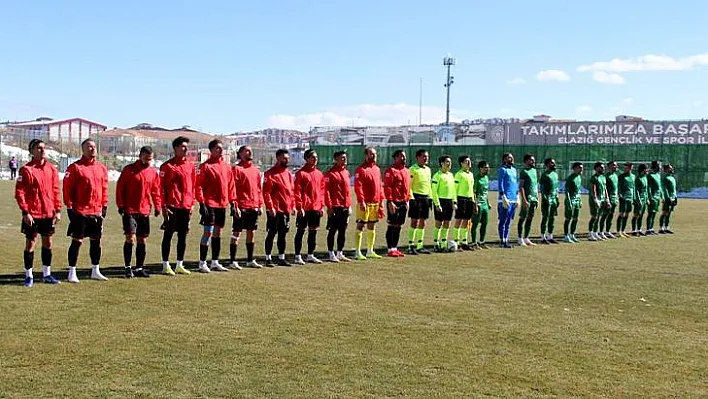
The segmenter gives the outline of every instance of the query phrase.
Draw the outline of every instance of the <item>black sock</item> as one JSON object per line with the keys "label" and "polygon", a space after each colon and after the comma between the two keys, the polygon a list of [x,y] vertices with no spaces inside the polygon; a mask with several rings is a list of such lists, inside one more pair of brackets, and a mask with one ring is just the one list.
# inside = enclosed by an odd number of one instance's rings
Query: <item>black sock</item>
{"label": "black sock", "polygon": [[125,242],[124,243],[123,247],[124,265],[127,267],[131,266],[132,258],[133,247],[133,243]]}
{"label": "black sock", "polygon": [[533,221],[533,218],[530,216],[529,215],[526,219],[524,227],[524,238],[529,238]]}
{"label": "black sock", "polygon": [[237,248],[238,246],[235,240],[232,239],[229,248],[230,258],[230,262],[232,263],[236,261]]}
{"label": "black sock", "polygon": [[90,246],[89,250],[90,258],[92,265],[99,265],[100,262],[102,249],[100,240],[90,240]]}
{"label": "black sock", "polygon": [[301,255],[303,236],[304,238],[305,230],[303,229],[298,229],[296,232],[294,240],[294,247],[295,255]]}
{"label": "black sock", "polygon": [[385,235],[387,248],[390,250],[391,249],[394,247],[393,242],[393,237],[392,239],[393,232],[393,228],[390,226],[388,226]]}
{"label": "black sock", "polygon": [[519,238],[523,238],[523,227],[525,222],[525,218],[520,218],[517,224],[517,234]]}
{"label": "black sock", "polygon": [[308,254],[313,255],[316,247],[316,244],[317,230],[309,230],[307,244],[308,242]]}
{"label": "black sock", "polygon": [[166,231],[163,235],[163,237],[161,245],[161,249],[162,261],[166,263],[169,259],[169,257],[171,249],[171,241],[173,236],[173,232],[168,232]]}
{"label": "black sock", "polygon": [[279,231],[278,233],[277,246],[279,253],[279,255],[285,253],[286,247],[286,232],[284,231]]}
{"label": "black sock", "polygon": [[141,268],[144,266],[144,262],[146,257],[146,244],[144,243],[137,243],[136,248],[136,266],[137,268]]}
{"label": "black sock", "polygon": [[186,240],[187,232],[178,232],[177,245],[177,260],[182,260],[183,262],[186,249]]}
{"label": "black sock", "polygon": [[393,228],[392,243],[394,248],[397,248],[398,244],[400,240],[401,228],[402,227],[398,226]]}
{"label": "black sock", "polygon": [[209,247],[208,245],[200,244],[200,261],[206,261],[207,256]]}
{"label": "black sock", "polygon": [[79,252],[80,246],[81,248],[82,243],[76,240],[72,240],[68,252],[68,263],[69,267],[76,267],[78,259]]}
{"label": "black sock", "polygon": [[25,270],[28,270],[33,268],[34,256],[34,252],[24,251],[24,266]]}
{"label": "black sock", "polygon": [[212,260],[218,260],[220,255],[221,243],[221,237],[212,237],[211,243],[212,249]]}
{"label": "black sock", "polygon": [[345,245],[346,237],[346,225],[338,230],[337,243],[337,250],[339,251],[343,251]]}
{"label": "black sock", "polygon": [[51,266],[52,260],[52,256],[53,256],[51,248],[47,248],[43,247],[41,249],[41,254],[42,262],[43,266]]}
{"label": "black sock", "polygon": [[663,229],[665,225],[665,215],[662,214],[659,219],[659,224],[660,229]]}
{"label": "black sock", "polygon": [[247,255],[247,260],[248,262],[252,262],[253,261],[254,247],[254,243],[250,242],[251,243],[248,242],[246,243]]}
{"label": "black sock", "polygon": [[276,233],[275,231],[268,231],[264,244],[265,254],[267,255],[271,255],[273,247],[273,244]]}
{"label": "black sock", "polygon": [[328,251],[332,252],[334,251],[335,237],[337,230],[333,228],[328,229],[327,239],[327,243]]}
{"label": "black sock", "polygon": [[565,219],[564,224],[564,234],[565,236],[569,235],[569,233],[570,219]]}

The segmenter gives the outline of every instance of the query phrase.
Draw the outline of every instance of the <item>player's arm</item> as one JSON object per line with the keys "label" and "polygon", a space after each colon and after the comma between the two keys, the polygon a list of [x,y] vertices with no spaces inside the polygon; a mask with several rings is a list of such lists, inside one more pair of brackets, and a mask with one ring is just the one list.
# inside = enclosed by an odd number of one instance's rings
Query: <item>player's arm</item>
{"label": "player's arm", "polygon": [[61,201],[60,187],[58,171],[55,168],[53,172],[52,183],[52,195],[54,207],[54,223],[56,224],[61,218],[61,210],[62,206]]}
{"label": "player's arm", "polygon": [[167,185],[168,187],[168,182],[171,176],[168,175],[169,169],[166,167],[167,163],[163,163],[160,167],[160,171],[159,175],[160,175],[159,183],[162,197],[163,201],[162,206],[163,215],[167,215],[167,204],[166,204],[168,196],[168,192]]}
{"label": "player's arm", "polygon": [[118,213],[122,215],[124,211],[125,199],[126,195],[124,191],[125,191],[125,180],[127,175],[126,171],[128,167],[125,167],[121,173],[118,179],[116,187],[116,205],[118,209]]}
{"label": "player's arm", "polygon": [[529,203],[527,199],[527,195],[525,186],[526,184],[527,179],[524,174],[520,175],[523,176],[519,179],[518,188],[519,186],[518,193],[520,198],[522,202],[522,204],[525,208],[529,206]]}
{"label": "player's arm", "polygon": [[15,188],[15,198],[24,218],[29,212],[29,208],[26,199],[26,185],[29,180],[29,174],[26,167],[22,167],[19,171],[18,176],[20,176],[16,179]]}
{"label": "player's arm", "polygon": [[331,178],[329,174],[325,174],[323,178],[324,196],[324,203],[328,210],[328,213],[331,212],[332,206],[332,201],[330,193],[333,184]]}
{"label": "player's arm", "polygon": [[439,191],[438,193],[439,187],[440,185],[438,181],[439,175],[437,172],[432,178],[431,181],[431,195],[433,203],[435,207],[436,208],[440,208]]}
{"label": "player's arm", "polygon": [[272,195],[273,183],[270,174],[266,172],[264,176],[263,189],[263,194],[264,202],[267,212],[274,216],[274,205]]}
{"label": "player's arm", "polygon": [[303,195],[305,195],[303,191],[303,173],[299,170],[295,175],[294,184],[294,188],[293,193],[295,205],[294,208],[298,213],[302,212],[303,202]]}
{"label": "player's arm", "polygon": [[160,176],[156,173],[151,189],[151,194],[154,210],[155,216],[159,216],[161,210],[163,206],[163,200],[161,192]]}
{"label": "player's arm", "polygon": [[360,208],[365,210],[364,193],[364,184],[362,181],[361,176],[363,173],[359,169],[355,172],[354,185],[354,189],[356,198]]}
{"label": "player's arm", "polygon": [[72,163],[67,170],[64,176],[63,181],[63,185],[62,192],[64,203],[68,210],[73,210],[73,202],[72,197],[74,189],[74,176],[76,172],[76,169]]}
{"label": "player's arm", "polygon": [[205,182],[205,170],[206,168],[204,164],[199,165],[199,170],[195,172],[196,176],[195,183],[195,197],[198,203],[203,204],[205,200],[204,197],[204,188],[203,186]]}
{"label": "player's arm", "polygon": [[106,216],[107,206],[109,201],[108,192],[108,173],[107,169],[104,165],[102,168],[103,173],[102,188],[102,216],[104,217]]}

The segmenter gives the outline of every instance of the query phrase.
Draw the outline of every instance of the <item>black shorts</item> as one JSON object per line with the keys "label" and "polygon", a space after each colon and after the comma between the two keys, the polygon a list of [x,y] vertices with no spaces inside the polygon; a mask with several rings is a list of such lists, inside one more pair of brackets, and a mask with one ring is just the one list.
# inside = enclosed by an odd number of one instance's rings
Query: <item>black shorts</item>
{"label": "black shorts", "polygon": [[168,232],[188,232],[190,227],[190,217],[191,219],[190,209],[175,208],[169,207],[168,209],[171,213],[167,212],[164,214],[165,220],[159,228]]}
{"label": "black shorts", "polygon": [[437,211],[437,207],[434,212],[434,217],[436,221],[448,221],[452,220],[453,214],[453,203],[452,199],[439,199],[440,203],[441,211]]}
{"label": "black shorts", "polygon": [[474,203],[472,198],[466,197],[458,197],[458,206],[455,212],[455,219],[464,220],[471,220],[474,212]]}
{"label": "black shorts", "polygon": [[416,194],[414,194],[414,198],[409,201],[409,205],[408,216],[413,219],[429,219],[429,212],[432,204],[431,199],[427,196]]}
{"label": "black shorts", "polygon": [[74,214],[70,221],[67,231],[67,236],[78,239],[82,239],[86,237],[93,239],[99,239],[102,237],[103,225],[103,217],[99,215],[86,215]]}
{"label": "black shorts", "polygon": [[402,202],[394,201],[393,203],[397,208],[395,212],[391,213],[387,203],[387,223],[394,225],[404,225],[406,220],[408,209],[408,202]]}
{"label": "black shorts", "polygon": [[248,209],[244,210],[241,210],[241,217],[237,218],[234,214],[233,218],[232,231],[235,232],[239,232],[243,230],[250,231],[254,231],[258,229],[258,223],[259,211],[256,209]]}
{"label": "black shorts", "polygon": [[123,231],[125,235],[133,234],[139,237],[148,237],[150,234],[150,227],[149,216],[142,215],[138,214],[123,214],[122,219]]}
{"label": "black shorts", "polygon": [[282,232],[288,232],[290,227],[290,215],[286,213],[279,212],[274,215],[276,216],[271,216],[271,214],[267,214],[266,229],[269,233],[271,231]]}
{"label": "black shorts", "polygon": [[296,219],[296,228],[301,230],[304,229],[316,229],[320,227],[320,223],[322,215],[322,211],[305,211],[305,216],[298,215]]}
{"label": "black shorts", "polygon": [[50,236],[54,235],[55,231],[55,226],[53,222],[53,218],[41,218],[37,219],[34,219],[34,222],[31,226],[24,223],[24,220],[21,224],[21,232],[29,239],[35,238],[37,235],[46,236]]}
{"label": "black shorts", "polygon": [[206,214],[201,216],[200,220],[200,224],[204,226],[213,226],[222,228],[225,226],[226,214],[226,208],[218,208],[206,207]]}
{"label": "black shorts", "polygon": [[348,208],[339,207],[335,207],[333,210],[332,215],[328,217],[326,228],[328,230],[332,229],[337,230],[347,227],[349,221],[350,213]]}

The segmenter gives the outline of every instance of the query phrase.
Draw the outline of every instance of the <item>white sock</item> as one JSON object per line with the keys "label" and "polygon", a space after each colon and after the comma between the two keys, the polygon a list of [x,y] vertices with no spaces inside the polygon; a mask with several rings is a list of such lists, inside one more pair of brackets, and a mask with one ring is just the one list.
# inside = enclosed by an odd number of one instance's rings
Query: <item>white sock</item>
{"label": "white sock", "polygon": [[340,257],[344,256],[343,251],[338,251],[337,254],[338,257]]}
{"label": "white sock", "polygon": [[218,260],[214,259],[212,259],[211,262],[211,266],[214,266],[218,264]]}
{"label": "white sock", "polygon": [[100,272],[100,266],[98,265],[92,265],[92,269],[97,272]]}
{"label": "white sock", "polygon": [[183,267],[183,260],[177,260],[176,265],[178,267]]}
{"label": "white sock", "polygon": [[331,258],[336,256],[334,251],[329,251],[329,257]]}
{"label": "white sock", "polygon": [[51,266],[43,266],[43,276],[46,277],[51,275]]}
{"label": "white sock", "polygon": [[279,260],[285,260],[285,254],[279,254],[278,256]]}
{"label": "white sock", "polygon": [[169,266],[169,262],[167,261],[163,261],[162,264],[163,268],[167,268]]}
{"label": "white sock", "polygon": [[69,269],[69,273],[74,274],[75,276],[76,272],[76,268],[75,266],[73,267],[70,266]]}
{"label": "white sock", "polygon": [[272,259],[271,255],[265,255],[265,259],[268,261],[272,260]]}
{"label": "white sock", "polygon": [[31,278],[33,278],[33,269],[26,269],[25,272],[26,277]]}

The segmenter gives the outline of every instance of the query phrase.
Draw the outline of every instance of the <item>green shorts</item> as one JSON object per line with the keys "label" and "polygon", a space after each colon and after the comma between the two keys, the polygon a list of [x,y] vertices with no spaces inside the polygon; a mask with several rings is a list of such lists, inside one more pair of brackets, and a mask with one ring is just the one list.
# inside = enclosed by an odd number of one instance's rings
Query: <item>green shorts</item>
{"label": "green shorts", "polygon": [[551,198],[549,199],[543,198],[541,202],[541,211],[543,216],[547,216],[551,215],[556,216],[558,215],[558,198]]}
{"label": "green shorts", "polygon": [[642,201],[634,201],[633,208],[633,210],[634,214],[641,215],[645,213],[647,208],[647,203]]}
{"label": "green shorts", "polygon": [[574,201],[572,202],[566,199],[564,202],[564,215],[566,219],[576,219],[579,217],[581,208],[582,208],[582,203],[578,201]]}
{"label": "green shorts", "polygon": [[632,201],[624,199],[620,199],[619,202],[619,212],[622,213],[628,214],[628,213],[632,212]]}
{"label": "green shorts", "polygon": [[534,217],[535,211],[538,207],[538,201],[536,200],[530,200],[529,202],[529,206],[527,209],[523,209],[523,206],[520,206],[520,210],[519,214],[520,218],[525,218],[528,216]]}
{"label": "green shorts", "polygon": [[648,204],[647,207],[648,212],[653,213],[658,213],[661,207],[661,201],[659,198],[658,200],[654,199],[652,204]]}
{"label": "green shorts", "polygon": [[603,201],[600,202],[600,206],[599,207],[595,205],[595,201],[591,200],[590,203],[590,212],[592,217],[595,217],[600,216],[607,212],[608,207],[608,203]]}
{"label": "green shorts", "polygon": [[665,200],[664,202],[663,200],[662,211],[665,212],[669,213],[674,211],[676,205],[670,200]]}
{"label": "green shorts", "polygon": [[478,224],[482,218],[483,214],[487,215],[487,219],[488,219],[489,209],[489,204],[478,204],[478,211],[477,213],[473,213],[472,221],[474,224]]}

